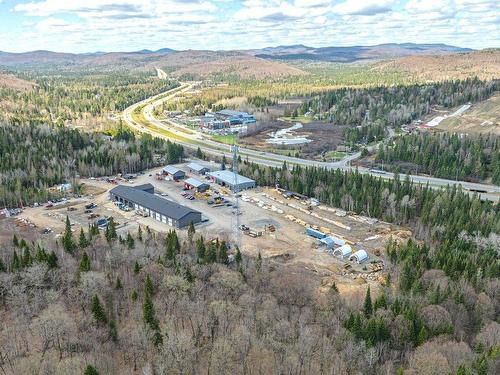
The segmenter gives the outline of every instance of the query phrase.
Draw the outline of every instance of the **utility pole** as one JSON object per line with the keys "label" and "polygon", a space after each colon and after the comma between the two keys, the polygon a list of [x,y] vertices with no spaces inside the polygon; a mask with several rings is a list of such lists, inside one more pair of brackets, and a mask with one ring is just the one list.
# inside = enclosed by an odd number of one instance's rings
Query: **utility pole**
{"label": "utility pole", "polygon": [[238,145],[234,144],[231,148],[232,154],[233,152],[232,169],[234,182],[233,189],[233,205],[231,221],[232,227],[232,237],[233,243],[235,247],[240,248],[241,244],[240,218],[239,198],[238,177],[238,153],[239,149]]}

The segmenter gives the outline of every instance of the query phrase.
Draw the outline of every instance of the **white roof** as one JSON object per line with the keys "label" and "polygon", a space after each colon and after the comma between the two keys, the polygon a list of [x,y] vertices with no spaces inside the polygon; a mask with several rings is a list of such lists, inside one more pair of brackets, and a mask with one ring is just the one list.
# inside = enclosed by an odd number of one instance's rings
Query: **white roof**
{"label": "white roof", "polygon": [[184,172],[176,167],[175,167],[171,165],[167,165],[167,166],[163,168],[164,171],[170,174],[174,174],[178,172],[180,172],[184,173]]}
{"label": "white roof", "polygon": [[351,246],[346,244],[347,245],[343,245],[338,248],[334,250],[334,255],[341,255],[344,257],[349,255],[352,253],[352,249]]}
{"label": "white roof", "polygon": [[186,185],[187,184],[193,186],[197,188],[204,185],[208,186],[209,185],[205,183],[194,178],[189,178],[184,181]]}
{"label": "white roof", "polygon": [[355,252],[350,258],[351,259],[355,258],[358,263],[360,263],[367,259],[368,259],[368,255],[366,251],[364,250],[359,250]]}
{"label": "white roof", "polygon": [[254,183],[255,181],[244,176],[237,174],[236,173],[237,178],[235,180],[235,176],[233,172],[228,170],[219,170],[221,171],[208,172],[208,175],[216,179],[218,179],[229,185],[233,186],[237,184],[250,183]]}
{"label": "white roof", "polygon": [[199,171],[205,169],[209,169],[209,168],[197,163],[193,162],[188,164],[187,163],[187,167],[192,170]]}

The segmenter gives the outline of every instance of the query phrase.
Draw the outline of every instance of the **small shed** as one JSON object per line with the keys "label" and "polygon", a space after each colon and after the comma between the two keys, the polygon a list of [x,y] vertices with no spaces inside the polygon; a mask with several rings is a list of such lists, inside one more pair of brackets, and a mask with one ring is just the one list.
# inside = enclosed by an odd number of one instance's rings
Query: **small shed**
{"label": "small shed", "polygon": [[345,245],[346,241],[338,237],[331,235],[328,236],[329,240],[328,241],[332,242],[334,246],[340,246]]}
{"label": "small shed", "polygon": [[204,192],[209,189],[210,185],[206,183],[193,178],[189,178],[184,181],[184,187],[188,189],[194,189],[198,192]]}
{"label": "small shed", "polygon": [[331,249],[333,248],[335,244],[332,238],[328,236],[321,239],[320,238],[320,243],[326,246],[327,249]]}
{"label": "small shed", "polygon": [[178,180],[184,178],[185,176],[185,172],[171,165],[169,165],[163,168],[163,174],[166,175],[171,176],[174,180]]}
{"label": "small shed", "polygon": [[350,262],[351,261],[356,261],[359,265],[368,259],[368,255],[366,251],[364,250],[359,250],[357,251],[349,257]]}
{"label": "small shed", "polygon": [[210,168],[194,162],[187,164],[187,168],[189,168],[189,171],[200,175],[204,175],[209,172],[210,172]]}
{"label": "small shed", "polygon": [[327,236],[322,232],[317,230],[316,230],[312,228],[306,228],[305,232],[310,236],[311,236],[318,239],[322,239]]}
{"label": "small shed", "polygon": [[334,250],[333,255],[338,257],[342,259],[347,257],[351,255],[352,253],[352,249],[350,245],[344,244],[346,245],[343,245]]}

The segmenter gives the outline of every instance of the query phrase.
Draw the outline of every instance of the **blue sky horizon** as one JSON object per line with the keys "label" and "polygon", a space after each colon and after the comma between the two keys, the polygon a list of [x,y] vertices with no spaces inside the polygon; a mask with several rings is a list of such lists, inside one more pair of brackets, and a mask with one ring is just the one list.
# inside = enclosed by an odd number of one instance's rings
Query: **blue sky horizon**
{"label": "blue sky horizon", "polygon": [[251,49],[272,46],[301,44],[313,47],[367,45],[390,43],[439,43],[476,49],[500,47],[500,15],[498,1],[486,0],[307,0],[141,0],[0,0],[0,50],[11,52],[42,50],[79,53],[135,51],[145,49],[171,48],[177,50],[197,49],[220,50]]}

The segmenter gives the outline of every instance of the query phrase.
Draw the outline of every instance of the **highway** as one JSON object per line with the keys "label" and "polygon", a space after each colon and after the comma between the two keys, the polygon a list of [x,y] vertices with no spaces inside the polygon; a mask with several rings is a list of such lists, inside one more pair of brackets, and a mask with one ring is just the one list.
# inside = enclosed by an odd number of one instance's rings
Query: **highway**
{"label": "highway", "polygon": [[[203,134],[189,129],[169,119],[161,121],[155,118],[153,114],[154,108],[182,93],[191,90],[197,83],[182,83],[179,87],[143,100],[128,107],[123,113],[123,119],[128,126],[139,132],[151,134],[180,144],[185,147],[195,149],[200,148],[204,153],[219,156],[231,154],[230,146],[206,138]],[[356,153],[336,162],[324,162],[287,156],[240,147],[239,153],[243,159],[263,165],[275,167],[281,167],[285,163],[330,169],[353,170],[357,169],[350,166],[350,162],[359,157],[361,153]],[[428,184],[432,187],[442,188],[448,185],[461,185],[463,189],[479,193],[483,199],[487,199],[496,202],[500,199],[500,186],[451,180],[419,175],[409,175],[410,179],[415,183]],[[365,173],[387,179],[393,179],[395,174],[388,172],[376,171],[361,167],[357,167],[358,172]],[[137,123],[132,116],[133,112],[141,105],[145,123]]]}

